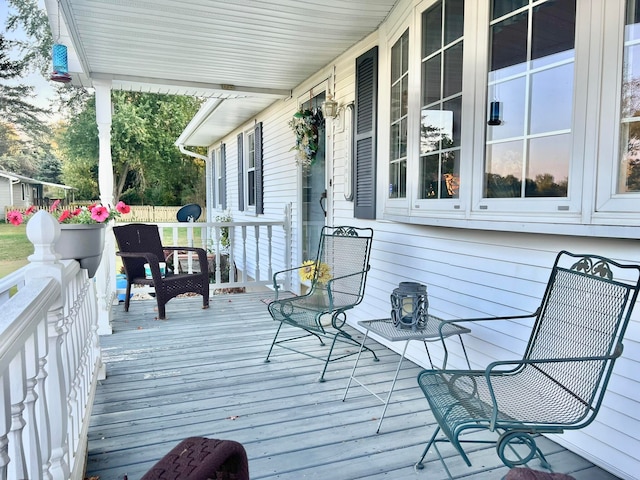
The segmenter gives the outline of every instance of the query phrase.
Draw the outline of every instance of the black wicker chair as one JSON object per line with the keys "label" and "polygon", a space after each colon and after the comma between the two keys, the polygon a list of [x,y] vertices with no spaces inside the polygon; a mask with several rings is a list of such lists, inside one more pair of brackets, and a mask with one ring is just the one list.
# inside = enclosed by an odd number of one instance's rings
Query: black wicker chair
{"label": "black wicker chair", "polygon": [[246,451],[241,443],[231,440],[210,439],[202,437],[191,437],[182,441],[151,468],[140,480],[249,480],[249,469]]}
{"label": "black wicker chair", "polygon": [[[166,319],[165,305],[171,299],[181,294],[188,293],[195,293],[203,296],[203,308],[209,308],[209,277],[207,255],[205,249],[193,247],[168,247],[162,245],[157,225],[141,224],[129,224],[112,228],[120,251],[116,254],[122,258],[127,279],[127,284],[125,298],[125,311],[129,310],[131,288],[132,284],[149,285],[154,286],[158,309],[158,318]],[[165,251],[183,251],[196,253],[199,266],[199,272],[190,274],[167,271],[164,278],[161,274],[159,262],[165,262]],[[152,278],[146,278],[144,267],[145,263],[149,264]]]}

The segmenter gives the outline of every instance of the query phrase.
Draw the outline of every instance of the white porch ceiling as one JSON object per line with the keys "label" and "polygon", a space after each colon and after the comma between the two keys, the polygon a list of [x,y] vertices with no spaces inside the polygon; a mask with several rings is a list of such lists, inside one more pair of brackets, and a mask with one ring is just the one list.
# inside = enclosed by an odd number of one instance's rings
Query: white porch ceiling
{"label": "white porch ceiling", "polygon": [[337,57],[350,47],[377,29],[392,9],[397,0],[101,0],[45,0],[54,38],[68,46],[70,72],[75,83],[89,87],[94,80],[111,80],[115,89],[191,95],[224,100],[212,113],[213,119],[200,122],[201,128],[211,128],[217,132],[211,136],[201,133],[185,139],[187,145],[202,145],[211,143],[279,98],[286,98],[297,85]]}

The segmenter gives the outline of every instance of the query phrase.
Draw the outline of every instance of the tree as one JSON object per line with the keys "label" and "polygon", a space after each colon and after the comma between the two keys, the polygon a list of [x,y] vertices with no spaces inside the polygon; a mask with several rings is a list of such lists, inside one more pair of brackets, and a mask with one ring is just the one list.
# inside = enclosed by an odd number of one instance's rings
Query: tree
{"label": "tree", "polygon": [[[199,108],[201,101],[194,97],[116,91],[112,93],[113,110],[111,144],[112,158],[114,170],[114,201],[123,200],[130,204],[152,203],[162,205],[174,205],[196,201],[203,201],[203,181],[204,173],[203,162],[181,154],[174,144],[175,140]],[[78,187],[77,198],[96,198],[98,194],[97,175],[99,145],[95,113],[95,98],[91,96],[84,106],[69,122],[67,127],[59,134],[59,142],[63,156],[63,178],[66,184]]]}
{"label": "tree", "polygon": [[15,125],[32,139],[37,141],[49,131],[47,126],[42,117],[50,112],[32,104],[29,100],[34,97],[33,87],[21,84],[9,85],[7,81],[19,78],[25,70],[25,60],[17,61],[10,60],[8,53],[13,43],[6,39],[4,35],[0,33],[0,82],[0,114],[5,122]]}
{"label": "tree", "polygon": [[0,122],[0,169],[34,178],[37,178],[37,173],[40,167],[40,159],[42,152],[34,143],[23,140],[20,134],[12,124],[4,123]]}
{"label": "tree", "polygon": [[0,168],[2,165],[2,157],[7,157],[16,155],[20,152],[22,143],[18,134],[12,125],[4,122],[0,122]]}
{"label": "tree", "polygon": [[60,160],[56,157],[52,155],[48,155],[40,162],[39,169],[37,176],[38,179],[44,181],[52,183],[61,183],[62,175],[62,164]]}
{"label": "tree", "polygon": [[[38,7],[37,0],[8,0],[9,8],[6,26],[7,33],[21,28],[27,36],[26,40],[9,40],[5,33],[0,33],[0,113],[3,121],[0,125],[0,166],[13,172],[37,178],[40,170],[40,162],[53,156],[50,145],[49,110],[32,104],[35,97],[34,88],[21,82],[20,78],[30,71],[40,71],[44,75],[49,63],[51,45],[52,41],[46,13]],[[9,53],[16,50],[20,53],[20,60],[11,60]]]}
{"label": "tree", "polygon": [[19,42],[15,42],[19,49],[22,57],[22,63],[32,70],[39,70],[44,77],[48,77],[50,66],[50,56],[53,43],[53,39],[46,12],[38,6],[38,0],[8,0],[7,4],[13,8],[8,13],[6,25],[8,31],[13,31],[21,27],[27,36],[28,40]]}

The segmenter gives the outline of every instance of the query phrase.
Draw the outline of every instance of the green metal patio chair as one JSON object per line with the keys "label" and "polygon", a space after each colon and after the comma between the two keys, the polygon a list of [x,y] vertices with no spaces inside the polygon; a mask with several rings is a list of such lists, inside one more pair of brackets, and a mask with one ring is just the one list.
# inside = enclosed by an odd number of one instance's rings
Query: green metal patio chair
{"label": "green metal patio chair", "polygon": [[[323,361],[324,365],[319,380],[323,382],[328,363],[358,353],[360,343],[344,329],[346,325],[346,311],[358,305],[364,297],[373,232],[371,228],[358,228],[347,226],[323,227],[316,259],[307,262],[303,265],[274,273],[273,277],[276,299],[269,304],[268,309],[273,319],[280,322],[265,361],[268,362],[274,347],[278,346]],[[312,282],[307,294],[286,298],[279,298],[279,290],[285,275],[298,274]],[[326,357],[312,354],[289,346],[291,342],[310,336],[316,336],[324,346],[323,338],[331,339],[331,345]],[[289,337],[277,340],[283,325],[299,328],[307,332],[299,336]],[[337,341],[345,342],[358,348],[331,358]],[[377,362],[377,357],[371,349],[363,348],[371,353]]]}
{"label": "green metal patio chair", "polygon": [[535,318],[528,344],[522,359],[492,362],[483,370],[424,370],[418,376],[418,383],[427,399],[438,425],[416,466],[421,470],[426,453],[433,445],[450,478],[450,473],[437,446],[437,442],[451,442],[469,467],[471,463],[462,445],[466,443],[495,443],[499,457],[505,465],[512,467],[525,464],[537,456],[544,468],[551,469],[535,440],[537,434],[557,434],[566,430],[583,428],[594,420],[601,404],[615,361],[623,352],[622,340],[638,295],[640,280],[640,265],[623,265],[596,255],[578,255],[563,251],[557,255],[540,307],[533,314],[513,317],[482,318],[447,321],[442,323]]}

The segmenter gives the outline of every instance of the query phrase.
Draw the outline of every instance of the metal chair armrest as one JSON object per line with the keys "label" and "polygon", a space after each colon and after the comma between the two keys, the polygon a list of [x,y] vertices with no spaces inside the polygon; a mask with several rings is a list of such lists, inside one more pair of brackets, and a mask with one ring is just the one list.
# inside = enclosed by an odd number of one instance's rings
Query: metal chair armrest
{"label": "metal chair armrest", "polygon": [[278,281],[278,276],[279,276],[288,272],[293,272],[291,271],[297,270],[303,267],[303,265],[298,265],[300,266],[293,267],[275,272],[272,277],[273,282],[273,286],[275,293],[275,300],[278,300],[278,296],[280,288],[280,284]]}
{"label": "metal chair armrest", "polygon": [[449,320],[440,319],[439,332],[441,340],[444,341],[444,338],[452,334],[443,334],[443,330],[448,325],[466,322],[494,321],[497,320],[507,320],[522,319],[535,318],[539,314],[540,308],[539,308],[534,312],[529,314],[510,316],[486,317],[467,318],[459,319],[447,319]]}

